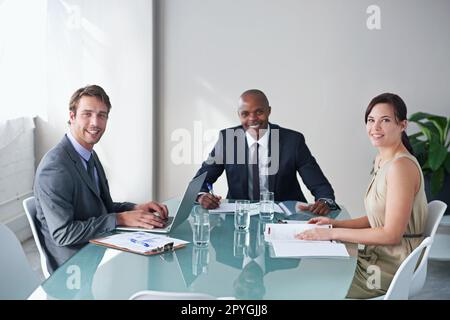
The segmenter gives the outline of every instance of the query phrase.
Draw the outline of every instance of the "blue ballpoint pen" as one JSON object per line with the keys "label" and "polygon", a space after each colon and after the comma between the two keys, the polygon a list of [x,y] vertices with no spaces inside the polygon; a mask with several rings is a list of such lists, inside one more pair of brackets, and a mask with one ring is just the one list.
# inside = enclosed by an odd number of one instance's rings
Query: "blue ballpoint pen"
{"label": "blue ballpoint pen", "polygon": [[209,191],[209,193],[213,195],[214,197],[214,194],[212,184],[208,183],[207,182],[207,187]]}
{"label": "blue ballpoint pen", "polygon": [[149,247],[150,245],[144,242],[140,241],[137,240],[132,238],[133,239],[130,239],[131,242],[137,244],[141,244],[146,247]]}

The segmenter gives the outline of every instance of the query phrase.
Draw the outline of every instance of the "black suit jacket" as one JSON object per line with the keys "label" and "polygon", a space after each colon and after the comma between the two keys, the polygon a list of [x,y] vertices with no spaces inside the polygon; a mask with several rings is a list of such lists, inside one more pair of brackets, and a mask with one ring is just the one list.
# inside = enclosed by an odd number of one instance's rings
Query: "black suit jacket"
{"label": "black suit jacket", "polygon": [[[269,175],[269,191],[274,192],[275,201],[295,200],[300,201],[307,201],[300,187],[296,174],[299,173],[304,183],[314,196],[316,200],[320,198],[326,198],[335,199],[333,189],[306,145],[303,134],[290,129],[286,129],[274,124],[270,124],[269,151],[269,159],[278,156],[279,162],[277,173]],[[213,184],[225,170],[229,189],[226,197],[230,199],[249,199],[248,190],[248,150],[246,137],[243,144],[238,132],[243,132],[243,126],[238,126],[222,130],[218,141],[209,156],[195,176],[196,177],[206,171],[207,175],[201,191],[208,192],[207,183]],[[271,164],[275,165],[273,159]]]}

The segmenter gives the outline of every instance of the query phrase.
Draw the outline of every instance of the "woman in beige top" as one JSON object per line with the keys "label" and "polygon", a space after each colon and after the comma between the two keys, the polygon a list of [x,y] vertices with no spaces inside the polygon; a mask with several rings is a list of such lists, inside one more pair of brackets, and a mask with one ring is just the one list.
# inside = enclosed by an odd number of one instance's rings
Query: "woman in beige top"
{"label": "woman in beige top", "polygon": [[424,190],[423,175],[419,164],[414,156],[407,136],[405,132],[407,125],[407,112],[405,103],[399,96],[391,93],[384,93],[372,99],[365,113],[366,128],[370,141],[378,150],[378,154],[374,162],[373,174],[365,196],[365,207],[367,215],[356,219],[339,221],[323,217],[313,218],[308,223],[327,224],[333,224],[333,229],[316,228],[297,235],[297,239],[310,240],[337,240],[354,243],[365,244],[365,249],[359,252],[356,271],[347,298],[370,298],[385,294],[397,269],[403,261],[420,243],[423,239],[422,234],[427,216],[427,202]]}

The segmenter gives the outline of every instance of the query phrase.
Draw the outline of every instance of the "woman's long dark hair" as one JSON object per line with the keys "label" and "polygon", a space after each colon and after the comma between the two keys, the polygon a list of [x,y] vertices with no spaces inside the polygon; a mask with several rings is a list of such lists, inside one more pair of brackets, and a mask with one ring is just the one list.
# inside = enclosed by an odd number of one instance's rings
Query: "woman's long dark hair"
{"label": "woman's long dark hair", "polygon": [[[383,93],[373,98],[369,104],[366,110],[365,115],[365,123],[367,123],[368,116],[372,110],[374,106],[380,103],[385,103],[391,105],[393,108],[396,120],[399,122],[407,119],[407,108],[405,103],[398,95],[391,93]],[[403,131],[401,138],[403,144],[410,153],[414,155],[413,149],[411,145],[408,137],[405,131]]]}

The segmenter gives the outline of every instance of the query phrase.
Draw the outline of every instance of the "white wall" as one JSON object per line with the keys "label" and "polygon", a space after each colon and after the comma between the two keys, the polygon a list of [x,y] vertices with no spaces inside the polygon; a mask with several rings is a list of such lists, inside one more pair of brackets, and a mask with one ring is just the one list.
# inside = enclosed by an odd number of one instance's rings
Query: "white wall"
{"label": "white wall", "polygon": [[75,90],[88,84],[97,84],[103,87],[110,97],[112,105],[107,129],[101,141],[95,147],[108,176],[112,196],[115,201],[127,201],[142,202],[152,198],[153,160],[153,77],[153,8],[152,1],[140,0],[124,1],[120,0],[70,1],[48,1],[48,48],[47,52],[48,102],[45,115],[36,119],[36,141],[37,162],[53,146],[59,142],[68,128],[68,105],[70,97]]}
{"label": "white wall", "polygon": [[[193,144],[200,150],[213,142],[218,130],[238,123],[236,108],[239,95],[246,89],[259,88],[267,94],[272,107],[271,122],[303,132],[308,145],[335,189],[338,201],[344,204],[355,216],[363,214],[363,201],[375,152],[366,136],[363,118],[365,109],[371,98],[380,93],[390,91],[398,94],[407,102],[410,114],[419,110],[449,116],[450,50],[450,0],[381,1],[349,0],[342,1],[258,0],[167,0],[158,2],[159,69],[158,140],[158,173],[157,178],[159,199],[180,195],[200,165],[199,155],[193,154],[189,163],[175,165],[172,153],[181,140],[170,137],[184,128],[194,137],[194,126],[201,142],[200,131],[216,132],[213,138],[204,136],[204,145]],[[381,8],[381,30],[368,30],[366,9],[374,3]],[[223,178],[215,190],[225,196],[226,186]]]}

